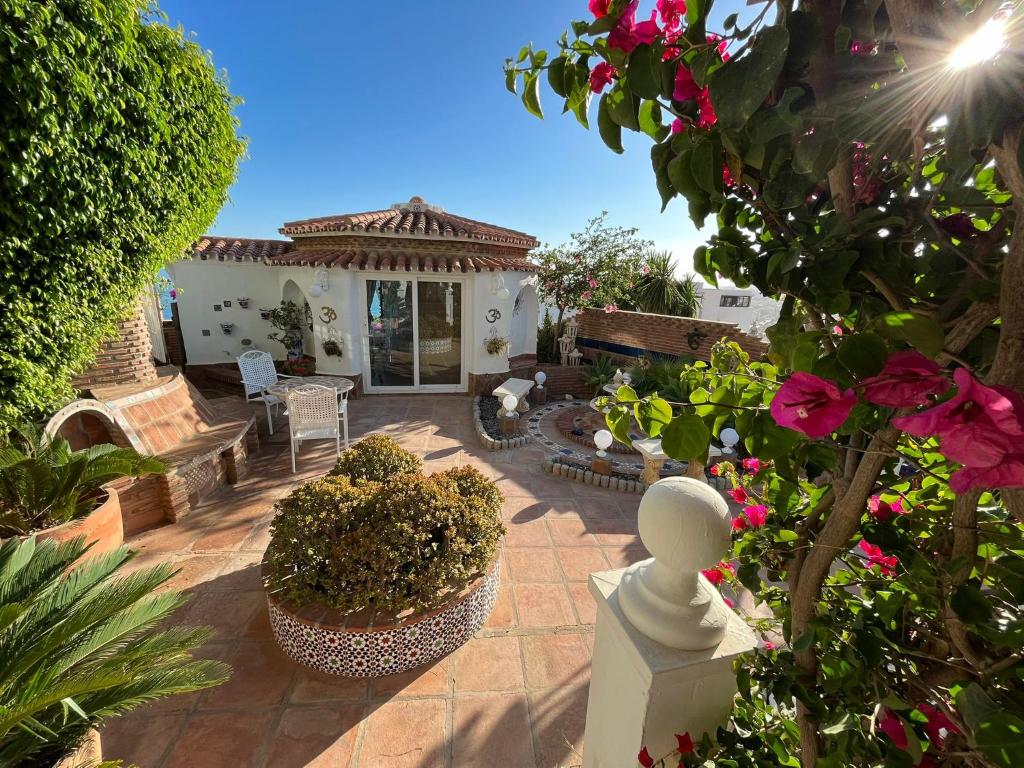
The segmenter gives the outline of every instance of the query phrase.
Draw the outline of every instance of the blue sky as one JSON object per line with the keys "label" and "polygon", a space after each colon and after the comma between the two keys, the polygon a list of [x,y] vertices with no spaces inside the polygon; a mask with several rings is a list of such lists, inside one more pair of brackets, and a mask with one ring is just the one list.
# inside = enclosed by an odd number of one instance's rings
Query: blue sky
{"label": "blue sky", "polygon": [[[693,248],[704,240],[687,218],[685,205],[677,200],[662,215],[648,159],[649,140],[637,134],[625,138],[626,153],[618,157],[605,148],[595,130],[587,132],[568,115],[560,115],[560,99],[544,91],[545,121],[536,120],[503,86],[502,61],[527,42],[550,49],[572,18],[589,18],[585,0],[517,0],[513,2],[458,0],[359,2],[352,0],[165,0],[160,4],[172,24],[182,24],[227,72],[232,91],[245,100],[238,112],[250,154],[212,231],[226,236],[275,237],[282,221],[330,214],[379,209],[417,195],[458,214],[530,232],[545,242],[558,243],[600,211],[608,210],[611,223],[637,227],[660,247],[673,250],[688,272]],[[714,19],[745,8],[739,0],[716,4]],[[653,0],[643,0],[640,14],[653,5]]]}

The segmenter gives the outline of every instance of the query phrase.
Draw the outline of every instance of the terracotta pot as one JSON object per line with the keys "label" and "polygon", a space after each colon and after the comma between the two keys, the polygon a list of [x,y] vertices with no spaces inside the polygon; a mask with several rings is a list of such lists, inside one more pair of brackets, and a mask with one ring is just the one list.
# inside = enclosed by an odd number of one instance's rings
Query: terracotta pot
{"label": "terracotta pot", "polygon": [[89,553],[90,556],[105,553],[117,548],[124,542],[123,525],[118,495],[114,488],[107,488],[102,492],[105,498],[100,505],[84,518],[40,531],[36,534],[38,541],[53,540],[57,542],[64,542],[79,536],[85,536],[86,543],[95,542]]}
{"label": "terracotta pot", "polygon": [[438,607],[427,612],[396,617],[367,609],[344,616],[316,605],[295,609],[267,594],[268,609],[273,633],[278,644],[289,658],[319,671],[348,677],[378,677],[400,673],[427,663],[450,653],[465,643],[482,627],[495,605],[500,584],[500,570],[496,558],[490,569]]}
{"label": "terracotta pot", "polygon": [[79,748],[59,761],[53,768],[94,768],[102,761],[101,740],[100,733],[94,729],[90,729],[87,733],[86,739]]}

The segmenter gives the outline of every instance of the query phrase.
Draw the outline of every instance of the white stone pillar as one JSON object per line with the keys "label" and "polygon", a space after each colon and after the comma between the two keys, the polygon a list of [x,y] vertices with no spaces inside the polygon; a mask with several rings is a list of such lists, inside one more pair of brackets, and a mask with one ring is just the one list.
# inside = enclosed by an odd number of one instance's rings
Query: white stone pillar
{"label": "white stone pillar", "polygon": [[727,721],[737,687],[731,664],[737,656],[756,647],[756,637],[743,620],[726,606],[718,591],[698,572],[716,565],[727,553],[730,540],[730,514],[722,495],[704,483],[690,478],[672,477],[656,481],[645,493],[639,508],[639,535],[654,557],[624,569],[591,574],[589,586],[598,608],[584,747],[584,768],[619,768],[637,765],[637,753],[645,746],[656,761],[675,750],[675,734],[689,733],[695,742]]}

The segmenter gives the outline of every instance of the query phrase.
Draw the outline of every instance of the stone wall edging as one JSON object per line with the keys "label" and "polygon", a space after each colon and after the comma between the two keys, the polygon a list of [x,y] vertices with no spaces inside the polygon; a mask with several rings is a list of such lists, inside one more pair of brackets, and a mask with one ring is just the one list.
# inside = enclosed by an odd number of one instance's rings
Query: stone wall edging
{"label": "stone wall edging", "polygon": [[[618,476],[595,473],[589,468],[573,462],[562,461],[559,457],[551,457],[543,464],[545,472],[577,482],[603,487],[622,492],[642,495],[649,486],[638,479],[634,480]],[[722,491],[729,487],[726,478],[705,478],[706,482],[717,490]]]}
{"label": "stone wall edging", "polygon": [[476,395],[472,403],[474,426],[477,436],[482,445],[491,451],[503,450],[516,448],[524,446],[530,441],[528,435],[520,435],[515,437],[495,439],[488,434],[484,428],[480,416],[480,410],[479,405],[480,399],[480,395]]}

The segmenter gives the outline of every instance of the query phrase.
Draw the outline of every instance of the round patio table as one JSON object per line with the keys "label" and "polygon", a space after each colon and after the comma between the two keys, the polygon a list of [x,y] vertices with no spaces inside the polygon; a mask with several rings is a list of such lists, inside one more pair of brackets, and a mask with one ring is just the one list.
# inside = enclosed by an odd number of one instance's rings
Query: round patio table
{"label": "round patio table", "polygon": [[352,390],[355,385],[353,381],[343,377],[323,375],[310,376],[281,379],[275,384],[267,388],[268,392],[286,400],[290,390],[303,385],[317,385],[334,388],[339,396]]}

